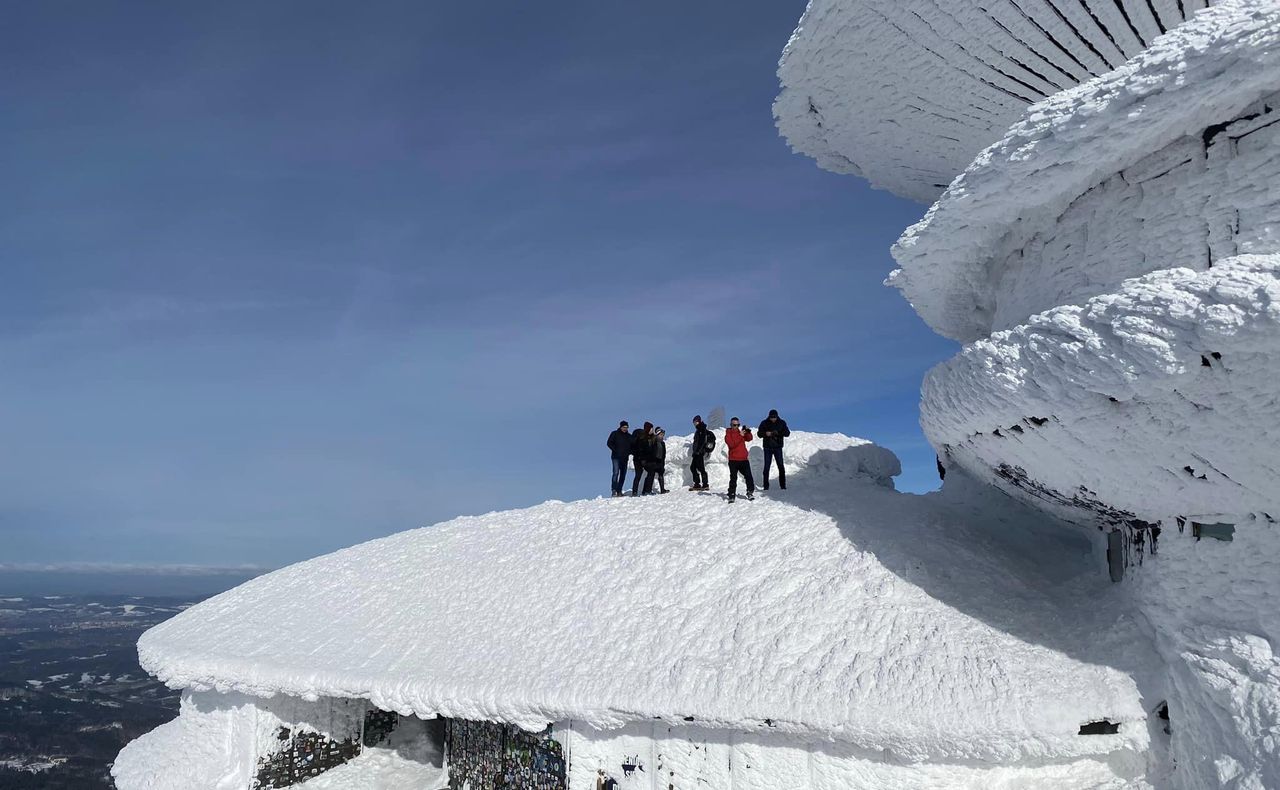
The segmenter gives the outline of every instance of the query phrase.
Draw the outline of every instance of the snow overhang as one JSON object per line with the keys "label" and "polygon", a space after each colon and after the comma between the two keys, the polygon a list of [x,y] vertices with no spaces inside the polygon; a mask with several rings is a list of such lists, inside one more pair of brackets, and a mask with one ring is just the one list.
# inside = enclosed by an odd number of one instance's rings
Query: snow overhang
{"label": "snow overhang", "polygon": [[936,332],[962,342],[970,342],[991,333],[995,299],[991,266],[994,252],[1053,224],[1074,200],[1097,184],[1169,144],[1239,114],[1251,104],[1280,88],[1280,6],[1270,0],[1227,0],[1156,40],[1148,50],[1113,72],[1032,105],[998,142],[983,150],[918,223],[907,230],[892,249],[899,266],[888,278]]}
{"label": "snow overhang", "polygon": [[978,152],[997,139],[1028,105],[1120,67],[1165,32],[1181,24],[1205,5],[1204,0],[1119,0],[1100,3],[1077,0],[994,0],[976,4],[949,0],[811,0],[782,56],[778,70],[782,88],[773,108],[779,130],[796,151],[814,157],[824,169],[865,177],[875,186],[923,203],[931,203]]}
{"label": "snow overhang", "polygon": [[927,374],[922,388],[921,425],[932,444],[954,459],[974,458],[965,468],[1001,478],[1016,468],[1053,493],[1052,498],[1031,491],[1039,506],[1070,502],[1078,506],[1077,519],[1097,502],[1152,522],[1175,515],[1218,518],[1280,513],[1280,466],[1274,449],[1280,441],[1280,428],[1275,417],[1275,387],[1280,378],[1280,255],[1244,255],[1219,260],[1209,270],[1165,269],[1125,281],[1116,291],[1034,315],[1027,323],[974,342]]}

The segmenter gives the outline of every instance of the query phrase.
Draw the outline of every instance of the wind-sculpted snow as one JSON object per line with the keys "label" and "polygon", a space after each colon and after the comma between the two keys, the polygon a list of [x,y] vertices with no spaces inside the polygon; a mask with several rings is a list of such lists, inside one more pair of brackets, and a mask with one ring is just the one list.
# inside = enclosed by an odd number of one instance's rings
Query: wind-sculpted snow
{"label": "wind-sculpted snow", "polygon": [[[939,333],[965,343],[989,334],[997,308],[999,272],[992,267],[1001,250],[1016,250],[1030,235],[1050,228],[1077,198],[1134,163],[1188,135],[1198,135],[1211,126],[1236,118],[1249,106],[1280,88],[1280,5],[1270,0],[1225,0],[1156,40],[1149,49],[1114,71],[1032,105],[998,142],[982,152],[920,221],[904,233],[892,252],[901,268],[892,273],[888,282],[901,290],[919,314]],[[1159,218],[1172,233],[1190,217],[1172,209]],[[1077,277],[1098,279],[1101,273],[1080,269]]]}
{"label": "wind-sculpted snow", "polygon": [[1277,420],[1276,388],[1280,378],[1280,255],[1227,258],[1205,272],[1178,268],[1127,281],[1117,293],[1095,297],[1082,306],[1063,306],[1033,317],[1028,323],[971,344],[928,374],[923,388],[922,424],[932,443],[979,457],[969,468],[1023,467],[1040,483],[1065,493],[1084,487],[1101,500],[1152,520],[1178,515],[1280,513],[1280,424]]}
{"label": "wind-sculpted snow", "polygon": [[[893,478],[901,473],[901,463],[892,451],[869,442],[838,433],[830,434],[795,431],[786,441],[785,450],[789,475],[811,472],[829,483],[836,479],[864,479],[890,488],[894,487]],[[669,484],[692,485],[692,476],[688,470],[692,447],[691,435],[667,438],[667,463]],[[708,481],[714,489],[726,489],[729,481],[727,446],[724,441],[725,429],[715,429],[716,445],[707,462]],[[749,458],[757,484],[762,483],[763,455],[758,439],[749,447]]]}
{"label": "wind-sculpted snow", "polygon": [[[1091,564],[1088,542],[1045,526],[1045,518],[958,476],[943,495],[903,495],[875,481],[891,454],[855,439],[796,433],[787,448],[795,466],[786,493],[731,504],[712,493],[548,503],[524,510],[469,517],[377,540],[269,574],[201,604],[144,634],[138,646],[143,666],[172,686],[265,695],[366,698],[379,708],[412,714],[514,722],[532,730],[566,719],[600,730],[653,720],[845,743],[860,749],[887,750],[898,760],[1051,761],[1146,747],[1146,707],[1135,681],[1154,659],[1133,622],[1108,610],[1109,589]],[[1079,737],[1080,724],[1104,718],[1123,723],[1117,735]],[[823,451],[836,457],[802,466]]]}
{"label": "wind-sculpted snow", "polygon": [[813,157],[827,170],[864,176],[873,184],[918,201],[929,202],[985,147],[998,139],[1028,105],[1114,69],[1206,4],[1201,0],[1164,0],[1091,3],[1078,0],[992,0],[980,4],[947,0],[812,0],[783,54],[778,72],[783,88],[773,107],[779,129],[795,150]]}

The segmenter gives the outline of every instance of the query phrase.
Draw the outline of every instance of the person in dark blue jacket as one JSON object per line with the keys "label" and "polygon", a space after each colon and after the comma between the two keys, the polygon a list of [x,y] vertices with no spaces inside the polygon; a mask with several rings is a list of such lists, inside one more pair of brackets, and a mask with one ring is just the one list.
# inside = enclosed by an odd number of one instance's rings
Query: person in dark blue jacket
{"label": "person in dark blue jacket", "polygon": [[641,480],[644,473],[644,467],[651,451],[651,432],[654,426],[649,422],[645,422],[642,430],[634,434],[631,451],[633,456],[634,476],[632,490],[632,496],[639,496]]}
{"label": "person in dark blue jacket", "polygon": [[757,435],[762,441],[764,457],[762,490],[768,490],[771,464],[776,459],[779,485],[781,489],[786,490],[786,478],[782,452],[785,438],[791,435],[785,420],[780,418],[777,410],[773,409],[757,429]]}
{"label": "person in dark blue jacket", "polygon": [[628,421],[620,421],[619,427],[609,435],[607,445],[611,452],[612,470],[611,492],[614,497],[622,496],[622,492],[625,480],[633,443],[633,438],[629,432]]}

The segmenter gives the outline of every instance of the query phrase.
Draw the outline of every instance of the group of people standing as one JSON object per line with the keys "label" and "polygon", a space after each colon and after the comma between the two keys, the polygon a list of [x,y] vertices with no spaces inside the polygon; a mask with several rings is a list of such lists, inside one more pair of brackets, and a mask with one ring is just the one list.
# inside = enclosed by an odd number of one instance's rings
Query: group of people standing
{"label": "group of people standing", "polygon": [[652,494],[655,477],[659,484],[659,493],[668,494],[665,484],[665,430],[646,421],[641,430],[630,434],[628,422],[624,420],[609,436],[607,444],[610,450],[613,465],[612,496],[622,496],[629,462],[634,463],[634,477],[632,487],[632,496],[641,495],[641,480],[644,476],[643,494]]}
{"label": "group of people standing", "polygon": [[[634,465],[635,472],[632,484],[632,496],[654,493],[653,484],[656,477],[662,495],[668,492],[665,483],[665,431],[646,421],[641,430],[631,434],[628,422],[624,420],[608,437],[607,445],[611,451],[612,469],[611,492],[614,497],[623,496],[628,465]],[[791,432],[775,408],[758,427],[755,435],[736,417],[732,418],[725,435],[730,471],[730,480],[726,498],[731,502],[736,499],[738,479],[742,475],[746,486],[746,499],[753,500],[756,487],[749,461],[749,444],[758,435],[762,441],[764,453],[763,490],[768,490],[771,467],[776,461],[779,487],[786,490],[786,479],[782,451],[785,439]],[[704,460],[715,448],[716,436],[699,415],[693,418],[694,433],[692,442],[690,470],[693,482],[689,491],[705,491],[710,489]]]}

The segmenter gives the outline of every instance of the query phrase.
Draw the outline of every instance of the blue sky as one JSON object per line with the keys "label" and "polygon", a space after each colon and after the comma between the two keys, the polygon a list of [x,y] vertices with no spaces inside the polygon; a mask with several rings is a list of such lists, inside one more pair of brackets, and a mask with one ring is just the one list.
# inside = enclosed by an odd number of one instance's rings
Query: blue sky
{"label": "blue sky", "polygon": [[925,208],[821,170],[778,138],[770,113],[777,58],[804,6],[800,0],[745,3],[691,3],[27,3],[10,7],[0,38],[0,142],[6,157],[0,191],[0,508],[1,562],[285,563],[449,516],[607,493],[606,434],[622,417],[684,430],[691,415],[720,402],[752,423],[777,406],[796,428],[859,434],[892,448],[904,459],[903,489],[934,488],[933,455],[917,428],[917,390],[925,369],[952,353],[881,280],[893,266],[887,247]]}

